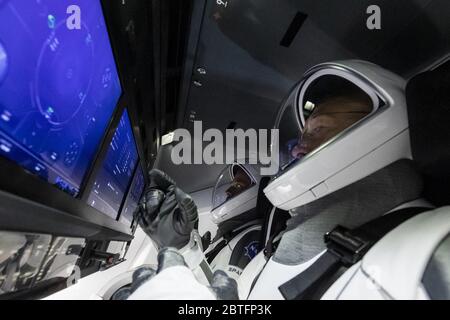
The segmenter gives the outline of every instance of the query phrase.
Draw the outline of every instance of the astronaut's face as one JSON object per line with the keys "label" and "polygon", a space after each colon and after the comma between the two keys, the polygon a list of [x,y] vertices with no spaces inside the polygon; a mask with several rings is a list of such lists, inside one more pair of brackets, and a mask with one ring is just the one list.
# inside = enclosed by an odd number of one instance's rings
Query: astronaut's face
{"label": "astronaut's face", "polygon": [[234,173],[234,178],[230,187],[226,190],[227,198],[228,199],[229,199],[239,194],[250,187],[252,183],[250,177],[239,167],[235,167],[237,168],[235,172]]}
{"label": "astronaut's face", "polygon": [[350,126],[369,114],[371,111],[371,105],[368,101],[346,97],[338,97],[327,100],[317,106],[305,122],[305,126],[299,138],[298,143],[291,151],[292,157],[300,159]]}

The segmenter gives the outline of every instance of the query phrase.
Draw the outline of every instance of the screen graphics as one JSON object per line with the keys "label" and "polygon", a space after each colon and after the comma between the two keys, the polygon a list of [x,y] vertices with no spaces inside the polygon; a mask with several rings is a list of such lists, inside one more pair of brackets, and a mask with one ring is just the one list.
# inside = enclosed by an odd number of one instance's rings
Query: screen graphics
{"label": "screen graphics", "polygon": [[0,0],[0,155],[11,160],[42,179],[74,196],[78,195],[80,186],[90,165],[94,159],[121,94],[120,82],[101,7],[100,0]]}

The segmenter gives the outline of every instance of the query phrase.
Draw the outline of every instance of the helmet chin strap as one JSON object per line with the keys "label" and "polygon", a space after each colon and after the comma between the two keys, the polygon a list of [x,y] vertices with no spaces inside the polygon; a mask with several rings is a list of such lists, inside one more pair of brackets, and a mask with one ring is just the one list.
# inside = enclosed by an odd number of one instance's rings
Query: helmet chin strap
{"label": "helmet chin strap", "polygon": [[296,265],[307,261],[326,249],[324,241],[324,234],[330,231],[339,225],[349,228],[355,228],[384,214],[404,203],[420,198],[423,186],[421,178],[414,168],[411,160],[400,160],[348,186],[329,195],[300,207],[291,210],[292,218],[288,221],[286,230],[274,256],[274,260],[283,264]]}

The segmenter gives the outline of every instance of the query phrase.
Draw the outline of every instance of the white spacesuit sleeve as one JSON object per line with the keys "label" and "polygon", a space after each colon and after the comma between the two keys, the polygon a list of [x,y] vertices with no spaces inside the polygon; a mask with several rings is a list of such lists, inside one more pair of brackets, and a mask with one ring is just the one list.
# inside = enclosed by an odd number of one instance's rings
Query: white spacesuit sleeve
{"label": "white spacesuit sleeve", "polygon": [[187,265],[183,257],[177,249],[173,248],[164,248],[158,254],[158,266],[156,270],[151,268],[145,267],[136,270],[133,275],[133,282],[130,288],[124,288],[117,296],[117,300],[131,299],[132,300],[164,300],[168,299],[181,300],[234,300],[238,299],[237,283],[222,271],[216,271],[212,277],[211,282],[206,285],[199,282],[194,274]]}
{"label": "white spacesuit sleeve", "polygon": [[137,289],[127,300],[216,300],[214,293],[207,287],[198,282],[192,271],[187,266],[174,266],[163,270],[152,278],[151,280],[146,282]]}

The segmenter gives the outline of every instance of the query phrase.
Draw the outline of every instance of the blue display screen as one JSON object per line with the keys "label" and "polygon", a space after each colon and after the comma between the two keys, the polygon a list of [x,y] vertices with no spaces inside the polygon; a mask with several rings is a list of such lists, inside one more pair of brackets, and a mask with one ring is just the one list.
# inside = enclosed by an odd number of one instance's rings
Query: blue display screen
{"label": "blue display screen", "polygon": [[93,188],[88,199],[88,204],[105,214],[116,219],[119,210],[128,187],[131,181],[134,170],[138,162],[138,154],[128,114],[126,109],[121,118],[112,140],[101,168],[95,180]]}
{"label": "blue display screen", "polygon": [[121,93],[119,78],[99,0],[0,0],[0,156],[8,158],[34,174],[74,196],[78,195],[80,186],[101,142]]}
{"label": "blue display screen", "polygon": [[134,178],[132,182],[128,196],[126,200],[122,211],[120,217],[119,221],[130,226],[133,220],[133,214],[137,207],[142,194],[144,190],[145,182],[144,175],[141,167],[139,166],[136,171]]}

